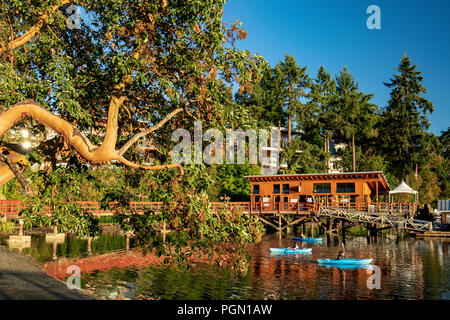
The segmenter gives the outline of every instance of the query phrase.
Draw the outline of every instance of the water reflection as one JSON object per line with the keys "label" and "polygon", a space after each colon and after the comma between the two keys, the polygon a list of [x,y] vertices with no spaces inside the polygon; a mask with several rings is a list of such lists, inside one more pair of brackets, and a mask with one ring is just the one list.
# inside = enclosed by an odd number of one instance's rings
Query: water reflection
{"label": "water reflection", "polygon": [[100,254],[126,248],[126,241],[124,237],[118,233],[109,233],[93,238],[79,238],[73,235],[68,235],[57,237],[53,237],[53,234],[41,235],[31,235],[31,243],[28,243],[27,246],[15,247],[8,243],[8,238],[0,239],[0,245],[6,246],[13,250],[18,249],[23,253],[30,255],[40,262],[44,262],[58,259],[59,258],[75,258],[87,256],[91,254]]}
{"label": "water reflection", "polygon": [[[44,237],[33,237],[31,247],[22,249],[26,253],[45,263],[44,268],[54,276],[64,280],[68,275],[64,272],[69,264],[78,264],[83,271],[82,287],[97,297],[107,299],[311,299],[450,299],[450,259],[448,253],[448,240],[404,239],[400,240],[395,237],[378,237],[376,242],[363,236],[330,236],[322,243],[308,243],[301,246],[312,248],[312,253],[305,255],[271,255],[269,247],[286,247],[292,244],[292,235],[282,235],[276,234],[266,235],[261,242],[249,248],[248,253],[252,257],[249,272],[244,276],[233,275],[209,264],[197,263],[193,268],[180,270],[163,264],[163,259],[150,255],[145,256],[138,250],[132,248],[132,240],[117,234],[109,234],[93,239],[79,239],[67,236],[64,242],[46,242]],[[374,265],[379,266],[381,273],[381,288],[372,290],[367,287],[368,278],[373,273],[364,268],[349,268],[322,266],[317,264],[317,259],[334,258],[343,242],[345,243],[346,257],[359,259],[372,258]],[[131,246],[131,250],[126,250],[127,246]]]}

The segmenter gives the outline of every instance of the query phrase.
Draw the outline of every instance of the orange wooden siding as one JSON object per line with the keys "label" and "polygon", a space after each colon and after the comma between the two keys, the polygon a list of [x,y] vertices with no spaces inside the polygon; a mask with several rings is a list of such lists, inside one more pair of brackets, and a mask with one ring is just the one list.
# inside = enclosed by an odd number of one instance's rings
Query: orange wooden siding
{"label": "orange wooden siding", "polygon": [[[376,197],[385,194],[389,191],[389,187],[381,172],[372,172],[368,173],[335,174],[289,175],[265,176],[255,176],[247,177],[251,184],[251,202],[262,202],[264,197],[269,199],[269,202],[308,202],[308,197],[315,202],[339,202],[372,203],[371,196],[376,201]],[[314,190],[314,184],[320,185],[321,184],[329,185],[329,190]],[[338,192],[338,184],[347,184],[350,190]],[[259,186],[259,193],[254,193],[255,186]],[[279,187],[279,193],[274,188],[277,184]],[[352,190],[354,185],[354,191]]]}

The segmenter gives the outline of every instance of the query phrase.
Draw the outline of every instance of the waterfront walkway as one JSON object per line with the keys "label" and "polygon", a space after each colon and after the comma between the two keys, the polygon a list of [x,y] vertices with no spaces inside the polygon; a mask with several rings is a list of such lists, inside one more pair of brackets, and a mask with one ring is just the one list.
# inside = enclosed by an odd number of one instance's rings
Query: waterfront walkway
{"label": "waterfront walkway", "polygon": [[88,300],[93,298],[78,291],[69,289],[64,283],[53,278],[48,275],[35,264],[30,257],[9,251],[0,245],[0,300]]}

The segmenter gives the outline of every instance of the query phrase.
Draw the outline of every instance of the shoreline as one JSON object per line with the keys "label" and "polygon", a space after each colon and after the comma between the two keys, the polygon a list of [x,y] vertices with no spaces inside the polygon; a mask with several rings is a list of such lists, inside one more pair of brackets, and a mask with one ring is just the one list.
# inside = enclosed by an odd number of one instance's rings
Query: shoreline
{"label": "shoreline", "polygon": [[0,300],[96,300],[93,296],[89,295],[81,290],[69,289],[64,282],[54,278],[49,275],[36,263],[32,257],[24,254],[13,252],[0,245]]}

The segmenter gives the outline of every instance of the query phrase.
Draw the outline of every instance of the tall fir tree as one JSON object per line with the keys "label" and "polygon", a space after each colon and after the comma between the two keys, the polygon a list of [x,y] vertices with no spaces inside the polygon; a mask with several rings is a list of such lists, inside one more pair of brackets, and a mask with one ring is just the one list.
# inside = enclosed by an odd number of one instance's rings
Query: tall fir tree
{"label": "tall fir tree", "polygon": [[311,89],[308,96],[309,100],[303,109],[301,113],[303,134],[302,136],[304,140],[320,147],[326,152],[330,153],[330,143],[333,128],[331,124],[332,115],[331,104],[335,98],[336,92],[336,85],[335,81],[322,65],[319,69],[316,77],[311,84]]}
{"label": "tall fir tree", "polygon": [[348,144],[352,149],[352,171],[357,171],[356,154],[356,144],[362,146],[368,144],[368,139],[375,135],[374,128],[377,119],[376,116],[377,106],[371,102],[374,94],[366,94],[359,90],[359,83],[355,81],[353,76],[345,67],[336,78],[336,95],[334,100],[331,104],[332,106],[330,114],[332,118],[330,122],[331,127],[334,128],[334,135],[336,142],[343,142]]}
{"label": "tall fir tree", "polygon": [[292,120],[297,111],[302,108],[303,104],[301,98],[306,97],[307,93],[306,92],[310,86],[310,79],[306,71],[307,67],[302,67],[297,64],[295,58],[286,54],[285,59],[276,66],[275,70],[281,81],[284,91],[283,100],[284,106],[284,110],[288,118],[288,141],[290,144],[291,138]]}
{"label": "tall fir tree", "polygon": [[410,58],[404,54],[397,70],[399,74],[394,74],[390,82],[384,83],[387,87],[392,89],[388,103],[382,114],[382,133],[383,153],[388,155],[388,159],[392,172],[399,178],[404,179],[406,183],[410,183],[409,179],[410,173],[418,160],[418,154],[422,147],[429,126],[429,122],[427,118],[427,112],[432,113],[434,109],[432,102],[422,96],[428,92],[423,85],[423,77],[421,72],[417,71],[417,66],[412,64]]}

